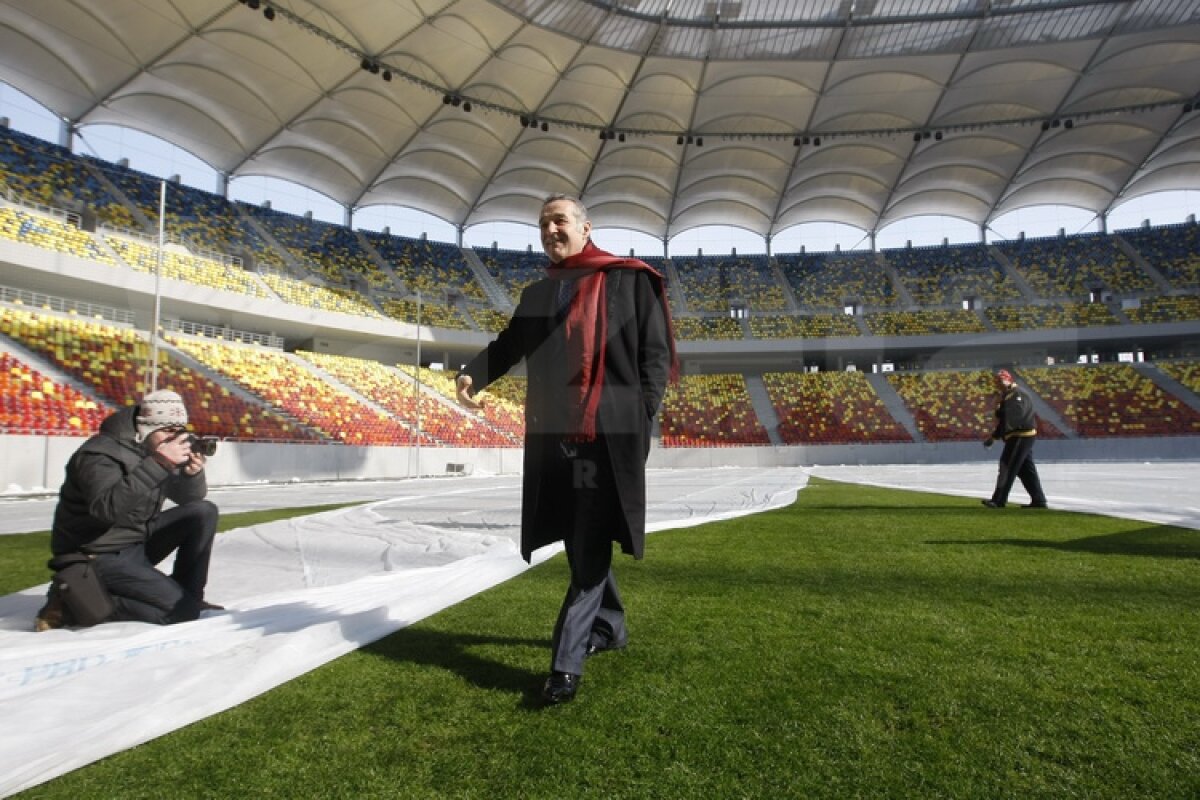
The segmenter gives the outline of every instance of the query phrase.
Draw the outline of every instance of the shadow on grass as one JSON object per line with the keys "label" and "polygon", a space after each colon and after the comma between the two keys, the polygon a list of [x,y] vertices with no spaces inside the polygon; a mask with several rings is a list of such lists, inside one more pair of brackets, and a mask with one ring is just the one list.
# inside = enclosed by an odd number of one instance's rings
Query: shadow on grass
{"label": "shadow on grass", "polygon": [[549,640],[435,631],[416,628],[406,628],[361,649],[362,653],[410,663],[436,667],[453,672],[478,688],[520,694],[524,706],[532,708],[541,706],[539,695],[543,674],[511,666],[498,660],[485,657],[472,650],[477,647],[531,647],[549,650]]}
{"label": "shadow on grass", "polygon": [[926,544],[941,545],[994,545],[1046,549],[1070,552],[1081,552],[1105,555],[1122,555],[1167,558],[1200,559],[1200,532],[1181,528],[1161,526],[1148,527],[1113,533],[1058,541],[1042,539],[1012,537],[981,539],[931,540]]}
{"label": "shadow on grass", "polygon": [[[859,504],[849,505],[827,504],[817,504],[813,503],[804,505],[800,508],[804,511],[838,512],[852,514],[862,512],[882,512],[898,515],[905,514],[909,515],[916,514],[962,514],[966,512],[974,513],[977,507],[965,504],[946,505],[926,504],[903,505],[899,504]],[[979,513],[984,513],[981,507]]]}

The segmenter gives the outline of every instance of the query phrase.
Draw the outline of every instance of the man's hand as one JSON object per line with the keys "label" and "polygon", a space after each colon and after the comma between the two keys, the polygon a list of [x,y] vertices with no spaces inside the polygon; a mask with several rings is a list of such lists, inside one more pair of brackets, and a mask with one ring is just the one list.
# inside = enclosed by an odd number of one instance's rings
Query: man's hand
{"label": "man's hand", "polygon": [[995,441],[993,437],[989,436],[983,441],[983,445],[985,448],[989,448],[993,445]]}
{"label": "man's hand", "polygon": [[203,454],[193,451],[189,453],[188,461],[183,466],[182,470],[185,475],[194,476],[200,473],[204,468],[206,462],[206,458]]}
{"label": "man's hand", "polygon": [[459,375],[456,381],[456,397],[460,405],[473,410],[482,410],[484,407],[484,403],[475,399],[474,400],[473,381],[469,375]]}

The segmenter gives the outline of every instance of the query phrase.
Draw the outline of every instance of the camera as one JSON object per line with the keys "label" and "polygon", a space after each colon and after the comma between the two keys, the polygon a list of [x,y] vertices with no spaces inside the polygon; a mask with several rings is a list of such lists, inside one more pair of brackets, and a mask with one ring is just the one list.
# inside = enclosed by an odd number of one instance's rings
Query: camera
{"label": "camera", "polygon": [[218,438],[215,436],[198,436],[194,434],[188,434],[187,439],[193,452],[200,454],[206,457],[210,457],[214,455],[217,449]]}

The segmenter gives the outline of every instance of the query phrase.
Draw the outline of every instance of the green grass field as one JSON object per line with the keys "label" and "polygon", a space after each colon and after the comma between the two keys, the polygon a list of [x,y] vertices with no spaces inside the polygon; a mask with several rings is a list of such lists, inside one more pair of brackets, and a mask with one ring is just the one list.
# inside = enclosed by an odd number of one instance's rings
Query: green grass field
{"label": "green grass field", "polygon": [[[630,647],[592,659],[575,703],[541,709],[535,696],[548,665],[548,642],[567,576],[562,556],[435,616],[320,668],[253,701],[30,790],[20,797],[89,798],[363,798],[1196,798],[1200,787],[1200,532],[1097,516],[1016,509],[987,511],[975,500],[813,480],[791,507],[759,515],[649,536],[645,561],[618,558],[616,569],[630,616]],[[33,583],[46,580],[43,554],[28,555],[40,535],[0,538],[7,573],[14,553],[37,560]]]}

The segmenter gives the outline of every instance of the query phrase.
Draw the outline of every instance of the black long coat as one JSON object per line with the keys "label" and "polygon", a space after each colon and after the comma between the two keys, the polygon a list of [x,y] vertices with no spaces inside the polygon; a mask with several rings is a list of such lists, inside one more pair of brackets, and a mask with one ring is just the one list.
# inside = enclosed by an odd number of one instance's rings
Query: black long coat
{"label": "black long coat", "polygon": [[604,384],[598,411],[596,443],[578,446],[567,441],[568,404],[571,400],[564,328],[558,300],[559,281],[545,277],[526,288],[507,327],[462,369],[478,392],[525,359],[528,376],[522,503],[521,551],[527,562],[534,550],[582,530],[588,535],[607,535],[627,553],[641,558],[645,533],[645,464],[650,448],[652,422],[660,406],[671,368],[671,346],[659,279],[643,271],[612,268],[606,278],[607,341]]}

